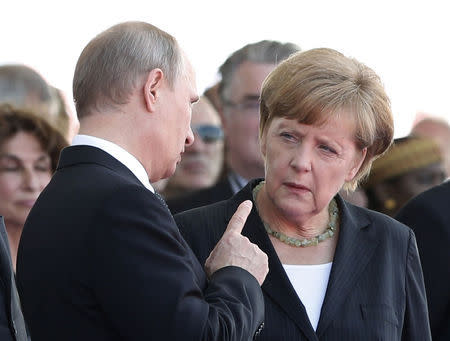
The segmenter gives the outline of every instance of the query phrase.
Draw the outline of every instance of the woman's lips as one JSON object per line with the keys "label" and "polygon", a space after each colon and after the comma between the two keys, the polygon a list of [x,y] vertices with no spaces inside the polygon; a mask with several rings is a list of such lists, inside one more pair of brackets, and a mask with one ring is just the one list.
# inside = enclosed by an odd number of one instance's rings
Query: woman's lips
{"label": "woman's lips", "polygon": [[309,188],[305,186],[300,184],[292,183],[289,182],[284,184],[289,190],[297,192],[310,192],[310,190]]}

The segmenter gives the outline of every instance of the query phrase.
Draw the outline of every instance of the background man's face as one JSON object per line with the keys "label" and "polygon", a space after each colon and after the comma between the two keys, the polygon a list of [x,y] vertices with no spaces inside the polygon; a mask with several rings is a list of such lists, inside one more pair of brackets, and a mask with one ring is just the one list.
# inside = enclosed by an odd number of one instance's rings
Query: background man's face
{"label": "background man's face", "polygon": [[258,138],[259,130],[259,99],[263,81],[270,72],[275,68],[275,64],[244,62],[235,70],[230,86],[230,98],[228,98],[228,104],[224,104],[224,111],[223,116],[227,150],[227,159],[230,166],[237,172],[248,179],[260,176],[264,176],[264,166],[262,157],[260,151]]}

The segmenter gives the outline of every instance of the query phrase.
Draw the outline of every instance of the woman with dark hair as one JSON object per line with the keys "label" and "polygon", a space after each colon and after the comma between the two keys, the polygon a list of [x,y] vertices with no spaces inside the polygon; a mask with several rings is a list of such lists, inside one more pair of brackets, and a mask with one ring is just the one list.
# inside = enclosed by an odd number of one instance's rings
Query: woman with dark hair
{"label": "woman with dark hair", "polygon": [[11,251],[12,261],[15,266],[19,241],[25,221],[34,203],[41,192],[48,183],[57,166],[60,152],[67,144],[63,136],[42,118],[30,112],[17,109],[5,104],[0,106],[0,214],[4,216]]}

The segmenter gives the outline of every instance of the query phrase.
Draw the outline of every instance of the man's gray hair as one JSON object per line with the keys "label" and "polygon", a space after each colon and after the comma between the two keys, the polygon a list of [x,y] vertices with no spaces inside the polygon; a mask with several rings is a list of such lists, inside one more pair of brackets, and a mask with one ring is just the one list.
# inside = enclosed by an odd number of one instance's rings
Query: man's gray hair
{"label": "man's gray hair", "polygon": [[[39,111],[41,109],[48,108],[43,112],[38,112],[41,114],[50,116],[55,112],[48,112],[53,105],[54,95],[51,88],[45,79],[36,71],[30,67],[20,64],[10,64],[0,66],[0,103],[7,103],[17,108]],[[43,108],[37,108],[36,104],[41,104]]]}
{"label": "man's gray hair", "polygon": [[114,26],[101,33],[89,42],[79,57],[74,74],[73,87],[74,100],[79,118],[86,116],[93,110],[100,110],[104,108],[114,108],[118,105],[126,104],[133,90],[139,86],[143,86],[147,73],[154,69],[158,68],[162,70],[170,86],[174,84],[184,68],[181,50],[175,38],[169,34],[150,24],[143,22],[125,22]]}
{"label": "man's gray hair", "polygon": [[277,41],[267,40],[263,40],[258,42],[246,45],[232,54],[223,64],[219,69],[222,78],[220,84],[218,91],[222,102],[226,102],[229,98],[230,86],[233,75],[236,69],[243,63],[247,61],[252,63],[273,64],[277,64],[286,59],[292,54],[300,50],[300,47],[292,43],[282,43]]}

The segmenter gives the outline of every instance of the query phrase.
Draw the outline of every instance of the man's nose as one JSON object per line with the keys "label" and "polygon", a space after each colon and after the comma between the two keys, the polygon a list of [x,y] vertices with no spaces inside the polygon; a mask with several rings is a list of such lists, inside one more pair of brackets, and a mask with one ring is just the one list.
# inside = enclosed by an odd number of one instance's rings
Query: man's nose
{"label": "man's nose", "polygon": [[186,137],[185,144],[186,147],[188,147],[192,145],[193,145],[194,141],[194,134],[191,127],[189,127],[188,133]]}

